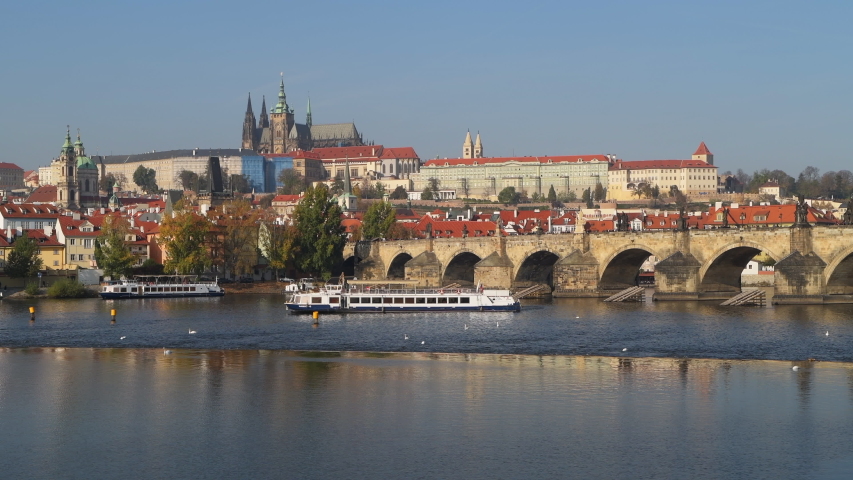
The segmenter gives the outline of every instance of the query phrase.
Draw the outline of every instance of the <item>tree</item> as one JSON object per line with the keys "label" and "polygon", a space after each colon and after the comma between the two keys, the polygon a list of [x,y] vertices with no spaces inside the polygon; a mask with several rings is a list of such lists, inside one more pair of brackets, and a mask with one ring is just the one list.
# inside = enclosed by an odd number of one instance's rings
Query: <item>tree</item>
{"label": "tree", "polygon": [[467,178],[461,178],[460,183],[461,187],[464,198],[469,198],[470,192],[469,182]]}
{"label": "tree", "polygon": [[601,183],[596,183],[595,189],[594,192],[594,200],[598,202],[604,201],[606,198],[606,191]]}
{"label": "tree", "polygon": [[796,182],[796,192],[808,198],[815,198],[819,196],[820,188],[820,184],[819,169],[812,166],[807,166],[799,175]]}
{"label": "tree", "polygon": [[296,253],[298,233],[295,227],[291,226],[281,225],[268,221],[261,224],[259,230],[259,247],[262,253],[269,263],[269,266],[275,270],[277,278],[279,275],[279,271],[285,269]]}
{"label": "tree", "polygon": [[330,193],[333,195],[339,195],[344,193],[345,188],[345,184],[342,178],[338,174],[334,179],[330,188]]}
{"label": "tree", "polygon": [[291,168],[289,169],[283,169],[277,178],[278,182],[282,186],[278,189],[280,194],[287,195],[297,195],[305,191],[307,185],[301,174],[297,171]]}
{"label": "tree", "polygon": [[23,235],[15,239],[12,250],[8,254],[5,270],[6,274],[13,278],[34,277],[42,267],[42,261],[39,257],[39,251],[38,244],[27,236]]}
{"label": "tree", "polygon": [[156,182],[156,170],[148,168],[142,165],[140,165],[135,171],[133,175],[133,180],[136,185],[143,189],[144,192],[149,193],[156,193],[159,189]]}
{"label": "tree", "polygon": [[164,267],[166,272],[181,274],[198,274],[211,265],[212,260],[206,244],[210,227],[209,220],[197,214],[182,200],[175,205],[174,216],[165,218],[161,226],[160,242],[164,249],[167,257]]}
{"label": "tree", "polygon": [[587,208],[592,208],[593,204],[593,202],[591,192],[591,188],[589,188],[585,190],[584,189],[581,199],[586,205]]}
{"label": "tree", "polygon": [[686,207],[687,203],[687,197],[679,190],[677,186],[673,185],[670,188],[670,195],[675,201],[677,206],[682,207]]}
{"label": "tree", "polygon": [[429,186],[426,186],[421,194],[421,200],[431,200],[433,199],[433,195],[432,191]]}
{"label": "tree", "polygon": [[222,205],[221,210],[222,214],[217,224],[214,246],[219,252],[218,258],[225,272],[233,274],[244,274],[251,273],[257,263],[258,231],[259,218],[258,211],[254,210],[249,202],[243,199],[238,199]]}
{"label": "tree", "polygon": [[432,192],[432,198],[436,200],[440,199],[439,191],[441,187],[441,183],[440,179],[434,177],[428,178],[429,187]]}
{"label": "tree", "polygon": [[178,175],[178,180],[184,190],[188,190],[197,191],[199,184],[199,175],[192,171],[186,170],[181,170]]}
{"label": "tree", "polygon": [[342,210],[338,204],[330,200],[327,186],[320,184],[315,187],[309,187],[294,212],[294,224],[299,233],[298,245],[299,255],[296,261],[299,268],[303,271],[328,279],[331,275],[332,270],[338,266],[343,261],[342,254],[345,241],[344,229],[341,223]]}
{"label": "tree", "polygon": [[547,197],[547,201],[553,204],[557,201],[557,195],[555,189],[553,185],[551,185],[548,192]]}
{"label": "tree", "polygon": [[271,208],[274,195],[264,195],[259,197],[258,201],[259,205],[262,209],[266,209]]}
{"label": "tree", "polygon": [[507,205],[514,205],[518,203],[521,196],[518,194],[513,186],[508,186],[502,190],[498,195],[498,201]]}
{"label": "tree", "polygon": [[108,173],[99,179],[99,189],[103,191],[107,192],[108,196],[112,192],[113,188],[117,181],[116,177],[112,173]]}
{"label": "tree", "polygon": [[126,237],[130,231],[129,224],[125,218],[118,216],[105,216],[99,235],[95,243],[95,258],[99,267],[104,270],[104,275],[114,277],[125,276],[129,274],[137,260],[127,247]]}
{"label": "tree", "polygon": [[235,174],[227,177],[230,183],[229,188],[228,189],[233,192],[242,193],[252,193],[252,186],[250,180],[248,176],[244,174],[237,175]]}
{"label": "tree", "polygon": [[369,240],[376,238],[387,238],[387,234],[396,220],[395,214],[396,212],[389,202],[374,202],[367,210],[363,217],[362,224],[362,238]]}
{"label": "tree", "polygon": [[401,184],[395,188],[395,190],[391,194],[389,198],[396,200],[404,200],[408,198],[408,194],[405,188]]}

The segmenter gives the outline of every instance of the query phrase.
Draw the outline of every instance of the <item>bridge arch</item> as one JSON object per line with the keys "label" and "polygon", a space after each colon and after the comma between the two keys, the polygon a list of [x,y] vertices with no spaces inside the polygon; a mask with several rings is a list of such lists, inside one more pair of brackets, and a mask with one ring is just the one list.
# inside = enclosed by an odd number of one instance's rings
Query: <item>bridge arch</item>
{"label": "bridge arch", "polygon": [[459,283],[463,285],[474,285],[474,267],[482,258],[476,254],[467,250],[461,250],[452,255],[450,260],[446,265],[442,274],[442,284]]}
{"label": "bridge arch", "polygon": [[396,254],[389,265],[385,278],[389,280],[400,279],[405,279],[405,264],[413,258],[411,254],[406,251],[401,251]]}
{"label": "bridge arch", "polygon": [[776,261],[778,261],[777,255],[757,243],[746,241],[740,241],[725,246],[719,249],[699,268],[699,292],[706,292],[720,291],[725,292],[740,292],[741,286],[741,275],[750,260],[757,255],[764,252]]}
{"label": "bridge arch", "polygon": [[553,266],[560,258],[558,255],[546,249],[540,249],[528,251],[523,257],[524,259],[515,271],[513,285],[516,287],[522,287],[531,286],[535,284],[546,284],[553,290],[554,286],[553,277]]}
{"label": "bridge arch", "polygon": [[599,281],[599,288],[602,290],[619,290],[637,285],[637,279],[641,266],[649,256],[654,255],[660,260],[663,260],[656,252],[656,250],[642,244],[632,244],[621,247],[609,255],[607,259],[601,264],[602,268]]}
{"label": "bridge arch", "polygon": [[824,271],[824,277],[827,294],[853,294],[853,245],[841,251],[835,255]]}

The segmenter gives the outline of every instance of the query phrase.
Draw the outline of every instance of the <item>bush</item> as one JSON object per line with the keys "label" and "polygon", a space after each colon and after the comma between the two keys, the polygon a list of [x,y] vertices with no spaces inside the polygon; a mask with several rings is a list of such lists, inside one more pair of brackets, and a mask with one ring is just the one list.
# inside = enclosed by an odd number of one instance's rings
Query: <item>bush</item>
{"label": "bush", "polygon": [[24,290],[28,295],[30,295],[34,296],[39,294],[39,286],[37,282],[28,282]]}
{"label": "bush", "polygon": [[87,292],[85,287],[77,281],[68,279],[60,279],[48,288],[48,296],[54,298],[78,298],[87,296]]}

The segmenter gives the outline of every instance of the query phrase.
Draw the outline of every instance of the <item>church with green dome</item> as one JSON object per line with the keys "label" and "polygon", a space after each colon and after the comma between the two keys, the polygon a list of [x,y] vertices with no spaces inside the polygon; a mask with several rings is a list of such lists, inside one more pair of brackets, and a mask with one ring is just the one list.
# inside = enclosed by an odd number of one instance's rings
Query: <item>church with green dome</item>
{"label": "church with green dome", "polygon": [[80,208],[101,207],[101,199],[98,186],[99,168],[93,160],[85,155],[85,150],[78,131],[77,139],[72,146],[69,127],[66,135],[65,142],[62,147],[59,156],[51,162],[51,175],[56,188],[56,205],[63,208],[73,209]]}

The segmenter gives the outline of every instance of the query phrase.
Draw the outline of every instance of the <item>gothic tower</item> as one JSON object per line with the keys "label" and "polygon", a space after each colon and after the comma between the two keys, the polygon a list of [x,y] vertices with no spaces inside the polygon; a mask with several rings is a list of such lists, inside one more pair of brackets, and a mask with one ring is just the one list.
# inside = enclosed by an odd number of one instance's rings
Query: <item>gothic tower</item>
{"label": "gothic tower", "polygon": [[463,157],[461,158],[468,159],[473,158],[473,145],[470,133],[468,130],[465,140],[463,144]]}
{"label": "gothic tower", "polygon": [[474,147],[473,154],[473,158],[483,158],[483,147],[480,136],[479,132],[478,131]]}
{"label": "gothic tower", "polygon": [[305,123],[309,129],[312,125],[312,114],[311,110],[310,97],[308,99],[307,110],[306,119],[306,123]]}
{"label": "gothic tower", "polygon": [[294,124],[294,116],[292,111],[288,107],[284,90],[283,75],[282,76],[278,98],[278,102],[271,112],[270,117],[271,139],[271,153],[287,153],[289,150],[288,140],[290,132]]}
{"label": "gothic tower", "polygon": [[242,149],[256,149],[256,139],[257,135],[255,129],[255,116],[253,112],[251,100],[251,94],[249,94],[248,103],[243,124],[242,143]]}
{"label": "gothic tower", "polygon": [[72,146],[69,127],[66,138],[59,155],[52,163],[52,175],[57,191],[56,205],[61,208],[67,208],[72,209],[76,208],[76,200],[77,192],[75,176],[76,164],[76,156],[74,146]]}

